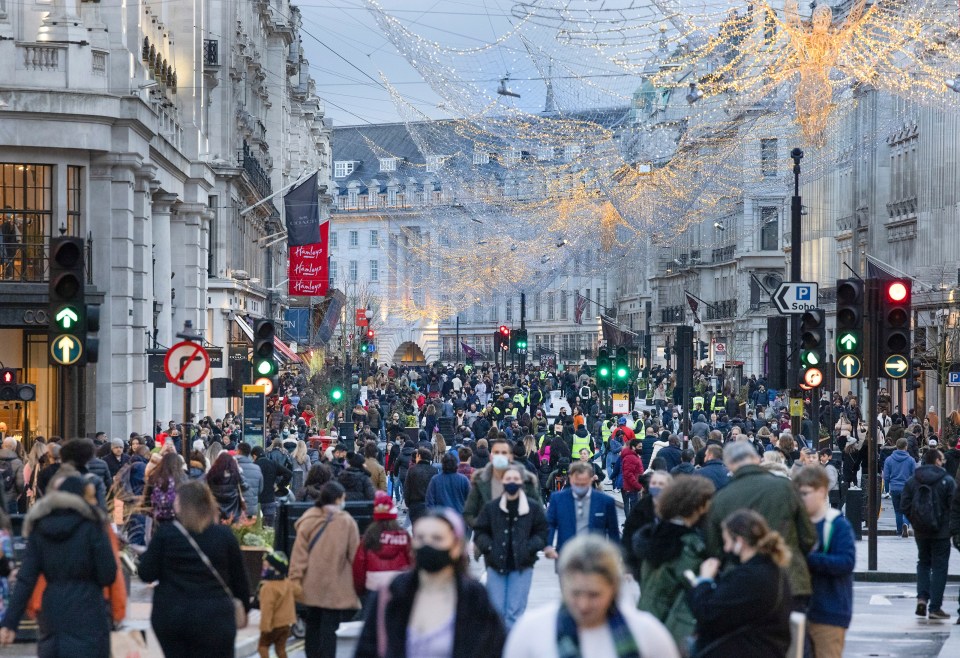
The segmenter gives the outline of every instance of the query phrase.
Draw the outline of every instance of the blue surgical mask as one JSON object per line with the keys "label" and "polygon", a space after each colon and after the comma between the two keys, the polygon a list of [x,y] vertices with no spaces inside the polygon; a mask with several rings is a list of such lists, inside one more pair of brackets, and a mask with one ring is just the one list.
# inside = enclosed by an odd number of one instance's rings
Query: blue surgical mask
{"label": "blue surgical mask", "polygon": [[493,455],[491,459],[492,464],[495,469],[502,470],[506,469],[509,465],[509,458],[505,455],[499,455]]}
{"label": "blue surgical mask", "polygon": [[571,489],[576,497],[584,497],[590,491],[590,486],[581,486],[571,485]]}
{"label": "blue surgical mask", "polygon": [[660,487],[650,487],[649,490],[649,494],[654,498],[661,492],[662,488]]}

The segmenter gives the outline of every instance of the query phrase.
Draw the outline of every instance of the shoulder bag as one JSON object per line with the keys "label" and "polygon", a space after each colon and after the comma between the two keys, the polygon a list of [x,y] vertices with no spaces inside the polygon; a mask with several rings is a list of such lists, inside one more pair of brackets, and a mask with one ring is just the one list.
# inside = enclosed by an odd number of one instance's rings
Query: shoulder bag
{"label": "shoulder bag", "polygon": [[245,605],[241,600],[233,595],[232,591],[223,579],[222,576],[186,529],[182,525],[179,521],[175,520],[174,525],[184,536],[198,555],[204,564],[214,576],[220,585],[231,599],[234,607],[235,620],[237,629],[241,629],[247,627],[247,614]]}

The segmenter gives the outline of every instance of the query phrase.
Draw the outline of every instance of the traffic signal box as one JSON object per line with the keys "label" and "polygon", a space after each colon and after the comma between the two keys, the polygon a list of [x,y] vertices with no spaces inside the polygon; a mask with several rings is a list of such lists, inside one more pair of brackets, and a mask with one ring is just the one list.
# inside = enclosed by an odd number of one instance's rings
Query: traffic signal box
{"label": "traffic signal box", "polygon": [[608,388],[612,382],[612,373],[613,369],[609,351],[607,348],[601,348],[598,353],[597,364],[597,384],[599,388]]}
{"label": "traffic signal box", "polygon": [[20,401],[25,402],[34,400],[36,396],[35,386],[31,384],[19,384],[17,380],[17,375],[16,370],[9,368],[4,368],[0,370],[0,401]]}
{"label": "traffic signal box", "polygon": [[826,313],[821,309],[810,309],[803,314],[801,319],[800,344],[800,388],[807,390],[819,387],[824,381],[825,346],[826,326]]}
{"label": "traffic signal box", "polygon": [[910,355],[911,342],[912,284],[910,279],[881,280],[879,298],[879,360],[881,371],[885,376],[895,379],[903,378],[911,372]]}
{"label": "traffic signal box", "polygon": [[510,334],[510,346],[512,354],[522,355],[527,353],[528,338],[527,337],[527,329],[515,329]]}
{"label": "traffic signal box", "polygon": [[360,342],[360,352],[363,354],[371,354],[376,351],[375,342],[375,332],[373,328],[368,328]]}
{"label": "traffic signal box", "polygon": [[616,356],[614,362],[612,374],[615,386],[622,391],[626,390],[630,375],[630,369],[628,364],[626,347],[618,347],[616,351]]}
{"label": "traffic signal box", "polygon": [[501,325],[498,330],[497,334],[500,339],[495,343],[500,351],[508,351],[511,345],[510,341],[511,333],[510,329],[505,325]]}
{"label": "traffic signal box", "polygon": [[50,272],[48,288],[48,312],[49,322],[48,335],[50,364],[57,366],[82,365],[86,363],[97,363],[98,357],[99,305],[86,305],[84,285],[84,240],[76,237],[56,237],[50,239]]}
{"label": "traffic signal box", "polygon": [[861,377],[863,370],[864,348],[864,335],[863,331],[865,291],[864,280],[852,278],[837,281],[836,350],[836,365],[837,373],[840,377],[851,379]]}
{"label": "traffic signal box", "polygon": [[255,320],[254,329],[253,362],[253,379],[266,378],[272,379],[279,371],[275,357],[275,327],[272,321],[263,319]]}

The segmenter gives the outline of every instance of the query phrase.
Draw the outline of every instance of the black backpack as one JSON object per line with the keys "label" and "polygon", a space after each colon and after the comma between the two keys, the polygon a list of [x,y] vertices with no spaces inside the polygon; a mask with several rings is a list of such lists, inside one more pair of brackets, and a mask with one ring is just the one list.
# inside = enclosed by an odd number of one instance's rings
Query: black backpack
{"label": "black backpack", "polygon": [[10,492],[14,490],[16,483],[16,474],[14,469],[10,460],[4,459],[0,461],[0,480],[2,484],[4,492]]}
{"label": "black backpack", "polygon": [[929,535],[939,533],[943,516],[943,510],[941,497],[936,489],[942,481],[942,479],[933,484],[926,484],[918,483],[916,493],[911,502],[910,508],[907,512],[907,517],[918,533]]}

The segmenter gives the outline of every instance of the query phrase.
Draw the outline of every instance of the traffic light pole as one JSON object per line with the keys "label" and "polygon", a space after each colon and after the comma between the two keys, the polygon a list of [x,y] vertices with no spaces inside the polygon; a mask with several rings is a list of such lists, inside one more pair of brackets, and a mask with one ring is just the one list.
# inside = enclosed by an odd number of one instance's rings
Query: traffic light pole
{"label": "traffic light pole", "polygon": [[868,488],[867,495],[868,563],[868,571],[876,571],[878,567],[877,560],[878,545],[877,536],[878,506],[879,502],[877,482],[877,434],[876,429],[878,413],[879,373],[881,367],[879,331],[879,282],[875,279],[866,279],[865,284],[865,308],[864,337],[867,382],[869,398],[866,422],[868,454],[867,483]]}
{"label": "traffic light pole", "polygon": [[[801,257],[802,251],[802,233],[801,229],[802,213],[802,202],[800,194],[800,162],[804,154],[800,148],[794,148],[790,155],[793,160],[794,188],[794,194],[791,200],[791,282],[798,283],[802,281]],[[791,316],[791,340],[793,344],[793,348],[790,359],[789,378],[792,388],[790,398],[801,397],[802,391],[795,390],[799,385],[801,369],[800,361],[801,347],[800,343],[801,325],[801,315],[794,312]],[[798,417],[791,415],[791,426],[794,436],[799,435],[802,416]]]}
{"label": "traffic light pole", "polygon": [[[522,331],[526,329],[525,324],[525,316],[526,312],[525,301],[525,293],[521,292],[520,295],[520,328]],[[526,359],[526,351],[529,348],[525,346],[522,352],[519,356],[519,366],[521,374],[525,371]]]}

